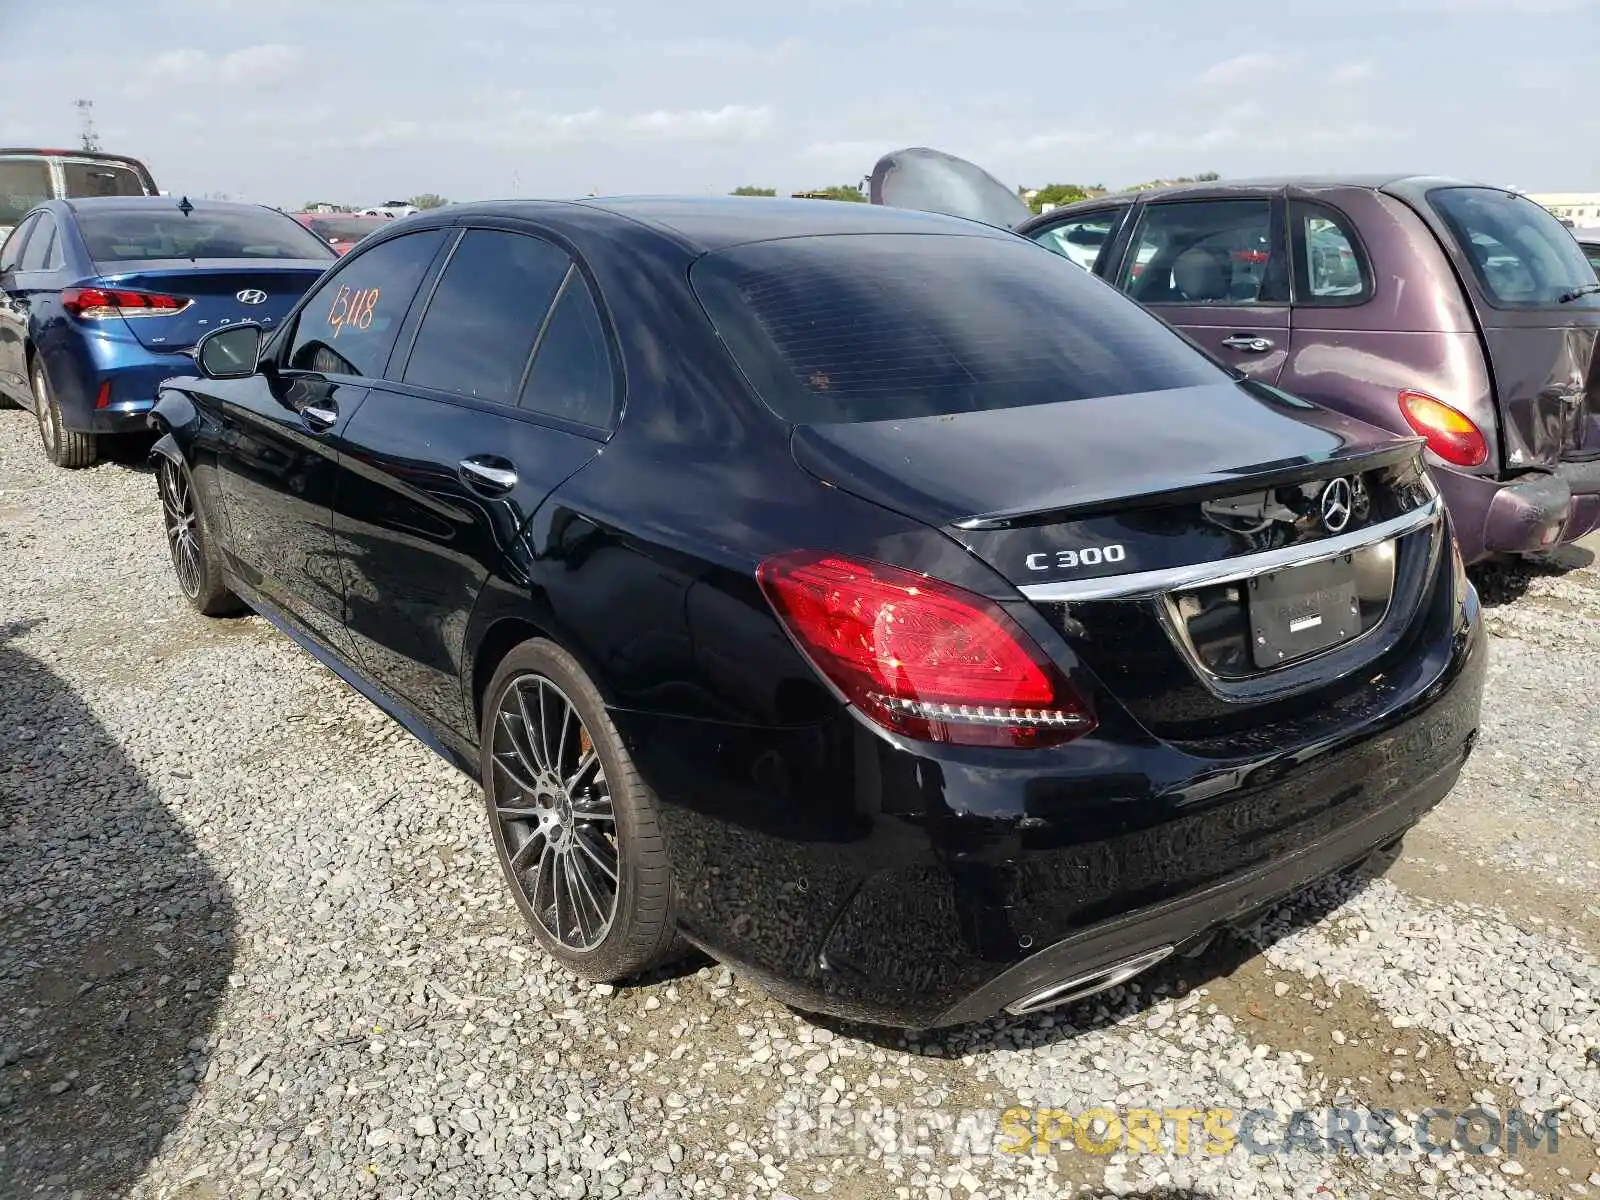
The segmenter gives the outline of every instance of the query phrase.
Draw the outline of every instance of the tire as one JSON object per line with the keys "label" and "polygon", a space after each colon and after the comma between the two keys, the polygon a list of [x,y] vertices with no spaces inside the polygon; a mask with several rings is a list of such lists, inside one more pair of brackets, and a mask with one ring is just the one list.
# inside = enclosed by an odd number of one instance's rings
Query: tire
{"label": "tire", "polygon": [[32,367],[31,378],[34,409],[46,455],[57,466],[70,469],[77,469],[91,466],[98,458],[98,438],[91,433],[68,430],[63,425],[59,406],[56,402],[41,361],[36,358]]}
{"label": "tire", "polygon": [[[544,949],[572,973],[592,982],[613,982],[635,976],[672,958],[677,949],[675,915],[668,859],[656,800],[639,776],[591,680],[571,656],[549,640],[534,639],[516,646],[499,665],[485,693],[480,738],[480,766],[487,815],[501,866],[523,916]],[[598,927],[608,889],[614,898],[603,929]],[[530,745],[526,735],[543,729],[538,745]]]}
{"label": "tire", "polygon": [[158,461],[156,477],[169,553],[180,591],[188,602],[203,615],[215,617],[237,614],[246,608],[226,585],[221,558],[206,521],[204,510],[196,498],[192,479],[186,467],[162,455]]}

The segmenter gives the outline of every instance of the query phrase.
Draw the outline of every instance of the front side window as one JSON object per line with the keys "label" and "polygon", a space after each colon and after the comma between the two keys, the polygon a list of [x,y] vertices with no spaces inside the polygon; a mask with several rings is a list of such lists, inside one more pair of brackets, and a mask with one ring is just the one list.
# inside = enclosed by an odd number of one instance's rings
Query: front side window
{"label": "front side window", "polygon": [[514,404],[523,375],[551,303],[571,263],[565,252],[551,243],[532,236],[496,230],[473,229],[466,232],[452,254],[422,320],[404,372],[403,382],[504,404]]}
{"label": "front side window", "polygon": [[1000,409],[1231,382],[1231,377],[1158,318],[1109,291],[1085,271],[1063,269],[1059,258],[1022,238],[941,234],[798,236],[734,247],[700,257],[691,271],[691,284],[744,373],[778,416],[797,423],[891,420]]}
{"label": "front side window", "polygon": [[1304,304],[1346,304],[1359,302],[1371,293],[1371,277],[1352,226],[1347,217],[1323,205],[1294,201],[1290,208],[1296,260],[1296,302]]}
{"label": "front side window", "polygon": [[37,204],[51,198],[52,186],[49,164],[45,159],[33,157],[0,158],[0,225],[13,224]]}
{"label": "front side window", "polygon": [[1451,187],[1430,190],[1427,200],[1446,225],[1490,303],[1513,307],[1539,307],[1563,305],[1600,307],[1600,297],[1588,295],[1562,301],[1576,289],[1596,283],[1596,272],[1572,235],[1551,213],[1524,197],[1489,188]]}
{"label": "front side window", "polygon": [[1600,241],[1583,243],[1583,249],[1587,259],[1599,275],[1600,273]]}
{"label": "front side window", "polygon": [[17,269],[23,271],[40,271],[48,268],[56,247],[57,232],[55,220],[47,213],[41,213],[37,218],[33,233],[22,253]]}
{"label": "front side window", "polygon": [[106,208],[81,206],[77,214],[78,226],[92,258],[98,263],[182,259],[278,259],[329,260],[338,256],[323,242],[290,217],[266,208],[221,209],[198,206],[187,215],[175,205],[153,200],[147,204]]}
{"label": "front side window", "polygon": [[615,391],[613,371],[608,342],[598,308],[581,272],[574,267],[568,274],[539,344],[518,404],[522,408],[596,428],[608,428],[612,422]]}
{"label": "front side window", "polygon": [[23,221],[13,229],[0,250],[0,273],[17,269],[28,238],[39,217],[35,216]]}
{"label": "front side window", "polygon": [[1093,270],[1106,244],[1110,241],[1124,210],[1114,209],[1083,215],[1033,232],[1030,236],[1044,246],[1067,258],[1087,270]]}
{"label": "front side window", "polygon": [[1145,207],[1118,286],[1142,303],[1246,305],[1264,302],[1263,290],[1272,258],[1271,201],[1266,198],[1160,202]]}
{"label": "front side window", "polygon": [[394,239],[353,255],[322,281],[300,310],[286,364],[290,368],[326,374],[381,378],[402,321],[421,282],[445,238],[446,230],[429,229]]}

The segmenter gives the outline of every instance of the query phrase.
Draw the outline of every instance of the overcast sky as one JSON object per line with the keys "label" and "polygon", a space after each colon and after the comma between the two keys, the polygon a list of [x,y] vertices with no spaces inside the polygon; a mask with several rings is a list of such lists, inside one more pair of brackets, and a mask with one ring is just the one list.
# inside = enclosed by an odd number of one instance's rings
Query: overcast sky
{"label": "overcast sky", "polygon": [[745,183],[797,190],[859,180],[883,151],[928,144],[972,158],[1008,183],[1063,181],[1120,185],[1169,174],[1394,169],[1456,174],[1538,191],[1600,189],[1600,0],[1280,0],[1265,2],[1058,0],[849,0],[542,3],[537,0],[78,0],[74,4],[0,0],[0,144],[76,144],[75,96],[92,98],[104,148],[143,157],[165,189],[201,194],[219,192],[285,205],[324,198],[365,204],[434,190],[456,199],[589,193],[725,191]]}

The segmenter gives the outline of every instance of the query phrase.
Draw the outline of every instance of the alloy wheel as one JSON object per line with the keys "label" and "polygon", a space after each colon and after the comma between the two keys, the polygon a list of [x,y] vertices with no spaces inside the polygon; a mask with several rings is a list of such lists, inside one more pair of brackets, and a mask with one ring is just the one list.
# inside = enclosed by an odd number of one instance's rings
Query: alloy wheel
{"label": "alloy wheel", "polygon": [[198,597],[203,578],[203,563],[191,486],[186,474],[176,463],[163,459],[159,469],[158,483],[163,509],[164,523],[173,565],[180,587],[191,600]]}
{"label": "alloy wheel", "polygon": [[521,899],[545,933],[561,946],[580,953],[595,949],[604,940],[616,917],[618,900],[619,850],[612,797],[594,741],[569,697],[549,679],[532,673],[515,677],[501,693],[495,719],[492,748],[493,778],[487,781],[495,838]]}
{"label": "alloy wheel", "polygon": [[48,389],[48,384],[42,369],[35,368],[33,387],[34,411],[39,427],[41,439],[47,452],[53,460],[57,454],[57,429],[54,411],[54,403]]}

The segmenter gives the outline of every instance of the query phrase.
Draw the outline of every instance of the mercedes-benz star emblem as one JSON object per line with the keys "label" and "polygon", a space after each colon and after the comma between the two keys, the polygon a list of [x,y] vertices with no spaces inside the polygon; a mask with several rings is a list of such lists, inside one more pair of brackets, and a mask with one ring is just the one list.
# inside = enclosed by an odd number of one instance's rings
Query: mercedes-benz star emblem
{"label": "mercedes-benz star emblem", "polygon": [[1351,520],[1354,504],[1353,488],[1349,478],[1336,478],[1328,483],[1321,493],[1320,502],[1320,514],[1323,527],[1330,533],[1336,534],[1344,530]]}
{"label": "mercedes-benz star emblem", "polygon": [[264,303],[268,297],[264,291],[257,289],[245,289],[236,293],[236,299],[242,303],[253,305]]}

